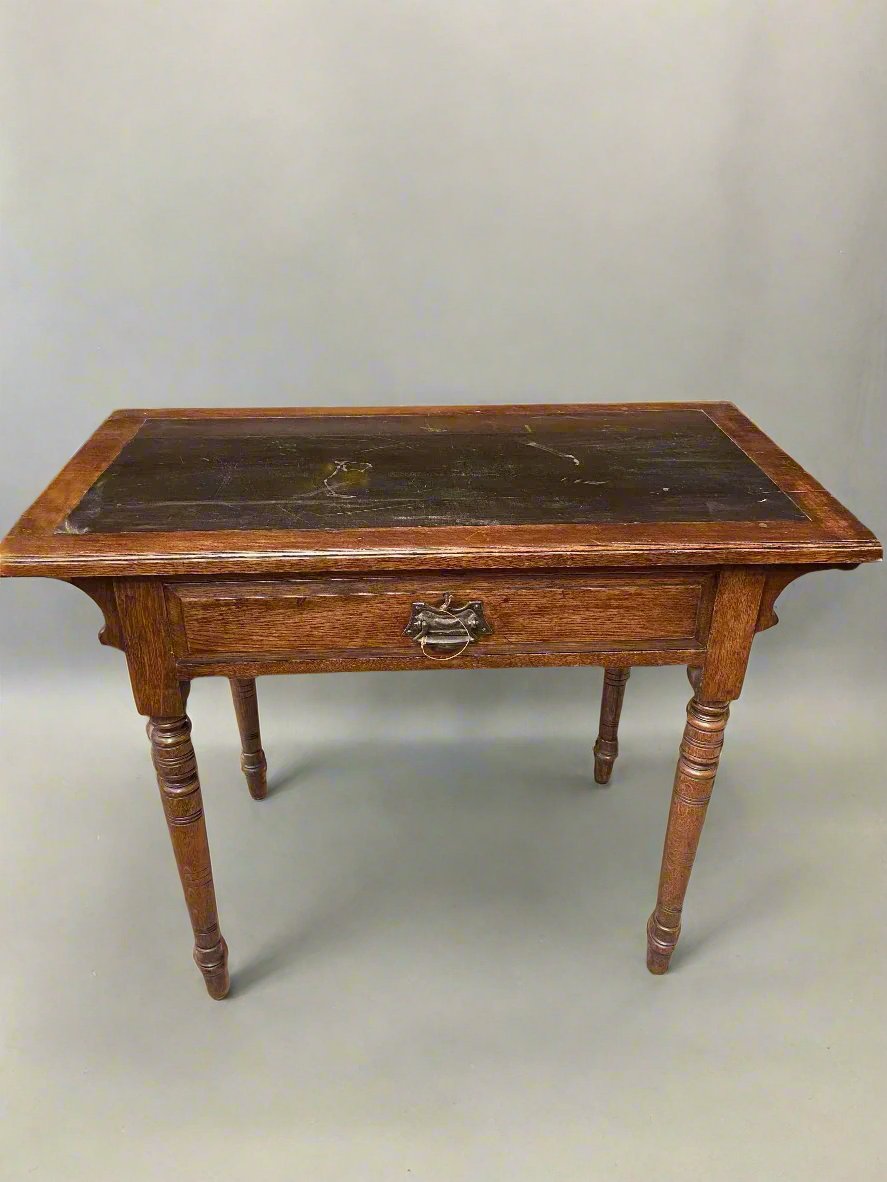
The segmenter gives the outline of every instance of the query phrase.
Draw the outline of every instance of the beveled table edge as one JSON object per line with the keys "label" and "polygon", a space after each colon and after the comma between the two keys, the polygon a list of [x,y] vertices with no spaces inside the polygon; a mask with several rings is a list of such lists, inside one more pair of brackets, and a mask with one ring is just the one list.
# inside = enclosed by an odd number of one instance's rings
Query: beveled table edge
{"label": "beveled table edge", "polygon": [[[848,565],[882,558],[882,548],[875,535],[730,402],[687,402],[639,403],[560,403],[453,406],[128,409],[113,412],[23,515],[0,546],[0,575],[69,578],[211,574],[279,574],[329,571],[608,567],[809,563]],[[329,416],[566,414],[570,413],[699,410],[705,414],[808,515],[809,522],[712,522],[477,526],[319,530],[223,530],[71,535],[53,532],[148,418],[188,419]]]}

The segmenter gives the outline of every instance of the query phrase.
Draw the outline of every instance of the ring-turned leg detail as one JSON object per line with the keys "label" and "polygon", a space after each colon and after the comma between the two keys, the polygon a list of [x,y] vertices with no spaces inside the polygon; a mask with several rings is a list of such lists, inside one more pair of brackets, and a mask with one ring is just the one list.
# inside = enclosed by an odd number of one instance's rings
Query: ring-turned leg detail
{"label": "ring-turned leg detail", "polygon": [[161,797],[195,939],[194,959],[203,975],[209,995],[216,999],[224,998],[228,992],[227,946],[220,932],[200,786],[194,752],[190,737],[191,725],[186,715],[172,718],[150,718],[147,727]]}
{"label": "ring-turned leg detail", "polygon": [[267,797],[266,760],[261,744],[257,697],[255,680],[244,678],[230,678],[231,691],[240,734],[242,751],[241,765],[251,796],[258,801]]}
{"label": "ring-turned leg detail", "polygon": [[687,708],[688,719],[680,749],[664,846],[657,903],[647,926],[647,966],[651,973],[661,974],[666,972],[680,933],[682,907],[717,770],[729,709],[728,702],[702,703],[693,698]]}
{"label": "ring-turned leg detail", "polygon": [[604,672],[604,681],[600,717],[599,734],[594,746],[594,778],[597,783],[604,784],[609,783],[614,763],[618,754],[618,729],[626,683],[630,675],[630,668],[607,668]]}

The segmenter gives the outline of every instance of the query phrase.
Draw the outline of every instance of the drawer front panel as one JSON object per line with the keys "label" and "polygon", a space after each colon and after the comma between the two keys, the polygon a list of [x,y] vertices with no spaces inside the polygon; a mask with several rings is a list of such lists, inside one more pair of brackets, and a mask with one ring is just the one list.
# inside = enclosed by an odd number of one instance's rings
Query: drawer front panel
{"label": "drawer front panel", "polygon": [[449,602],[451,614],[467,603],[480,603],[486,626],[466,650],[473,657],[500,652],[591,652],[616,646],[677,646],[698,643],[704,636],[712,579],[700,573],[646,576],[546,575],[528,575],[475,577],[459,575],[432,581],[395,578],[306,580],[298,579],[264,582],[169,584],[167,590],[178,656],[183,659],[209,659],[233,654],[278,656],[288,654],[410,656],[425,660],[421,638],[404,634],[418,602],[434,610]]}

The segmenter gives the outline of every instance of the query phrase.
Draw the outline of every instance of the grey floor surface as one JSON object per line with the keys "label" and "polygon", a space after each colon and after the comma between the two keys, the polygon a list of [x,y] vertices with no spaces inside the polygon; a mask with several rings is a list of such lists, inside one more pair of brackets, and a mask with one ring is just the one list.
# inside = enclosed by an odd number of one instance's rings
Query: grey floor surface
{"label": "grey floor surface", "polygon": [[628,688],[620,759],[610,788],[594,787],[589,771],[601,672],[450,673],[277,680],[259,683],[273,792],[264,804],[250,801],[239,773],[233,720],[224,682],[197,683],[191,702],[223,928],[231,948],[232,992],[226,1003],[211,1003],[191,962],[189,931],[141,728],[119,663],[100,684],[68,678],[41,687],[8,670],[3,686],[2,901],[0,1178],[137,1181],[142,1179],[479,1180],[881,1180],[885,1175],[885,864],[883,700],[843,693],[833,680],[753,676],[736,705],[671,974],[655,979],[644,970],[644,924],[653,902],[672,772],[688,690],[681,670],[636,671]]}

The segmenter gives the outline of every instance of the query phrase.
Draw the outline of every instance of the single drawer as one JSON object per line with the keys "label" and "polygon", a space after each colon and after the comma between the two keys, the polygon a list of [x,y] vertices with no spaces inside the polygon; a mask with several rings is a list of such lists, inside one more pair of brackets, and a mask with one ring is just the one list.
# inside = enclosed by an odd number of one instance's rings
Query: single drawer
{"label": "single drawer", "polygon": [[233,656],[310,659],[394,657],[424,661],[461,658],[474,660],[498,654],[581,654],[616,648],[685,648],[704,643],[712,595],[713,576],[700,572],[641,574],[547,573],[438,576],[341,578],[167,584],[167,592],[177,656],[188,663]]}

